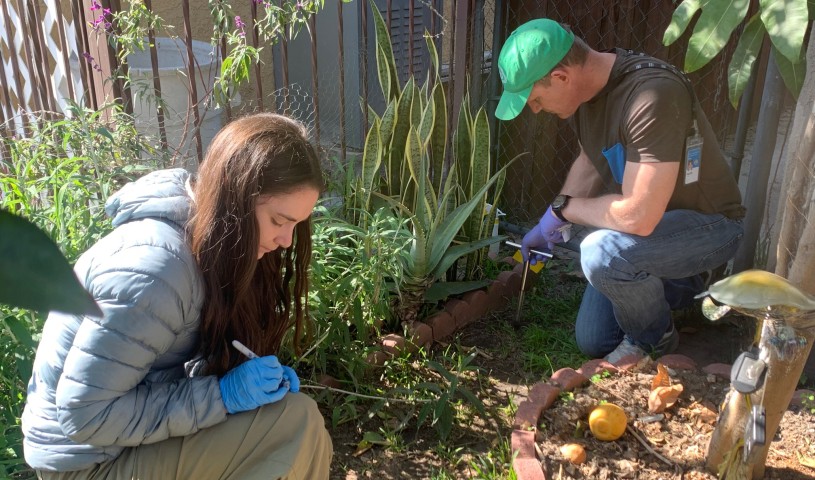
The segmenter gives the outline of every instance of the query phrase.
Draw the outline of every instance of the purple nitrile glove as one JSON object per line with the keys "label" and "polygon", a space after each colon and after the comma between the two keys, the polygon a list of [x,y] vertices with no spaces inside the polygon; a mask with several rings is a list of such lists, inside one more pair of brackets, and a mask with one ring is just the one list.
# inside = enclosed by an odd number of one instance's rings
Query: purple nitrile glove
{"label": "purple nitrile glove", "polygon": [[564,241],[562,230],[568,223],[561,220],[554,215],[550,206],[540,220],[538,224],[531,229],[523,238],[521,252],[525,262],[528,258],[532,265],[544,260],[543,256],[537,255],[530,256],[530,249],[543,250],[553,250],[554,244]]}
{"label": "purple nitrile glove", "polygon": [[[231,414],[255,409],[263,405],[276,402],[282,399],[286,393],[294,388],[299,389],[299,380],[290,368],[281,366],[276,356],[265,356],[249,360],[229,371],[220,379],[219,384],[223,401],[227,410]],[[286,386],[284,380],[289,380],[289,387]]]}

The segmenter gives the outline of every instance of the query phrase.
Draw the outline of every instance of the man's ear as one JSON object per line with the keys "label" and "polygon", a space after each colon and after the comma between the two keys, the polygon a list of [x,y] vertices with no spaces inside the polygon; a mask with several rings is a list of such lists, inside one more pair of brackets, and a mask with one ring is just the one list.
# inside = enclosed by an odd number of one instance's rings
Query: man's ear
{"label": "man's ear", "polygon": [[549,74],[553,82],[561,82],[568,83],[570,79],[569,73],[565,68],[561,67],[555,67]]}

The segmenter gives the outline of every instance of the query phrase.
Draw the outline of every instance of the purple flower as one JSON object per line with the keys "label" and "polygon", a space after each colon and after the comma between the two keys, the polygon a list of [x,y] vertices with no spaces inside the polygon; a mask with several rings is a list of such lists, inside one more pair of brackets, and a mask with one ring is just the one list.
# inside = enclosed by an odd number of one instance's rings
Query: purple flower
{"label": "purple flower", "polygon": [[298,11],[304,9],[306,5],[305,6],[305,2],[301,1],[298,1],[296,4],[296,8]]}
{"label": "purple flower", "polygon": [[235,16],[235,27],[241,31],[237,34],[241,37],[245,37],[245,30],[246,23],[241,20],[240,16]]}
{"label": "purple flower", "polygon": [[101,4],[96,0],[92,0],[92,3],[90,9],[92,11],[98,10],[102,8]]}

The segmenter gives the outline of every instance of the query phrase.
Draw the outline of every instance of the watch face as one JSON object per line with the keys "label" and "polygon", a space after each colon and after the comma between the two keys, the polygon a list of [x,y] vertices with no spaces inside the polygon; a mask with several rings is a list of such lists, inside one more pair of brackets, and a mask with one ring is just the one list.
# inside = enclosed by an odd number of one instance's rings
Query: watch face
{"label": "watch face", "polygon": [[568,196],[567,198],[565,195],[557,195],[553,201],[552,206],[552,208],[556,210],[562,208],[565,204],[567,200]]}

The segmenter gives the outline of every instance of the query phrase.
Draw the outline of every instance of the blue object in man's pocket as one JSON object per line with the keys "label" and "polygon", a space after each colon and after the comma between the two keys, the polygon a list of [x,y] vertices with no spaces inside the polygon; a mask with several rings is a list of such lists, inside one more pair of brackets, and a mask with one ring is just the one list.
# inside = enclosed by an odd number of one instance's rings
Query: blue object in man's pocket
{"label": "blue object in man's pocket", "polygon": [[607,159],[614,181],[622,185],[626,159],[625,158],[625,149],[621,143],[618,143],[613,146],[602,151],[603,156]]}

